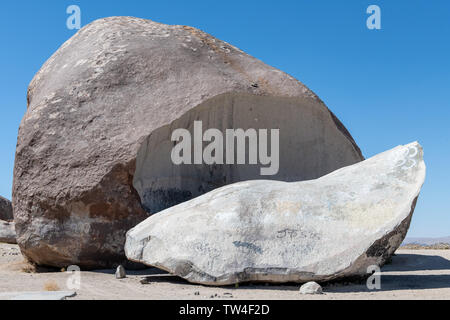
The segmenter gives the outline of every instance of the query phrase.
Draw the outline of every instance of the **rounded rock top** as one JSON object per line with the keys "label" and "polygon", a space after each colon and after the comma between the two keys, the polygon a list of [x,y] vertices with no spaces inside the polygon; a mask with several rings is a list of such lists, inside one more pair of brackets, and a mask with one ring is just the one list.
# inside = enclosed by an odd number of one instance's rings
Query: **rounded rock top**
{"label": "rounded rock top", "polygon": [[300,287],[300,290],[299,290],[301,294],[323,294],[322,288],[318,283],[314,282],[308,282]]}

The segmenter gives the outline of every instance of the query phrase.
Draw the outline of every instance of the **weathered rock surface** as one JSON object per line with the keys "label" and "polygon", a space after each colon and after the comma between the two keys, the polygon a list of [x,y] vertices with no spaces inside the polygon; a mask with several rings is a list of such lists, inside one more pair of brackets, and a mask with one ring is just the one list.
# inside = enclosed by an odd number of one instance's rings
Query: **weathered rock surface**
{"label": "weathered rock surface", "polygon": [[292,282],[323,281],[367,275],[367,267],[371,265],[381,265],[394,253],[405,237],[425,175],[425,167],[422,148],[417,142],[404,146],[400,146],[357,164],[343,168],[316,180],[288,183],[284,182],[257,180],[237,183],[220,188],[194,199],[165,210],[152,216],[129,231],[125,247],[126,255],[131,260],[160,268],[193,282],[209,285],[225,285],[249,281]]}
{"label": "weathered rock surface", "polygon": [[13,213],[11,201],[0,196],[0,220],[9,221],[13,221]]}
{"label": "weathered rock surface", "polygon": [[287,181],[314,179],[344,166],[356,163],[363,159],[359,149],[346,129],[317,96],[296,79],[195,28],[183,26],[171,26],[129,17],[114,17],[95,21],[82,29],[62,46],[43,66],[28,87],[28,108],[20,126],[16,154],[13,193],[14,212],[20,248],[26,257],[38,264],[60,267],[75,264],[84,268],[111,267],[125,259],[123,249],[126,231],[153,213],[227,184],[244,180],[260,178],[258,166],[209,165],[173,166],[170,157],[170,132],[176,128],[192,129],[193,120],[202,120],[204,128],[280,129],[280,170],[272,179]]}
{"label": "weathered rock surface", "polygon": [[0,243],[16,244],[16,237],[15,226],[13,222],[6,221],[0,220]]}
{"label": "weathered rock surface", "polygon": [[299,291],[301,295],[302,294],[322,294],[323,292],[322,287],[317,283],[313,281],[305,283],[301,286]]}

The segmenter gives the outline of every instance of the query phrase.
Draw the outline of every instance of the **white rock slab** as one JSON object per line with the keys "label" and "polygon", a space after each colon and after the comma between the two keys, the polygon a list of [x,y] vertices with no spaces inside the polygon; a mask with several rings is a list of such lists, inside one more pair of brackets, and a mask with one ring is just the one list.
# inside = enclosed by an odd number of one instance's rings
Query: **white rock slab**
{"label": "white rock slab", "polygon": [[249,281],[290,282],[324,281],[342,278],[367,275],[367,267],[371,265],[381,265],[394,253],[405,237],[425,175],[422,147],[417,142],[404,146],[400,146],[357,164],[340,169],[316,180],[289,183],[274,181],[255,180],[229,185],[163,211],[150,217],[128,232],[125,251],[130,260],[157,267],[184,278],[190,282],[211,285],[225,285]]}

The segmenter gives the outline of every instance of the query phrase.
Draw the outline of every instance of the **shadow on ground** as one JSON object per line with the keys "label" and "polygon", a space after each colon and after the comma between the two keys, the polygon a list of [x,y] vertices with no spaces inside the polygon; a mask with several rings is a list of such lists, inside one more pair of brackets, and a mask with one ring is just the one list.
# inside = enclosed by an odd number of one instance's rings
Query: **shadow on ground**
{"label": "shadow on ground", "polygon": [[[386,265],[382,268],[381,281],[381,291],[409,290],[432,289],[450,288],[450,261],[440,256],[413,254],[407,254],[397,253],[392,259],[391,263]],[[323,288],[328,292],[365,292],[374,291],[367,288],[365,281],[358,283],[353,283],[345,286],[338,283],[332,284]]]}
{"label": "shadow on ground", "polygon": [[[392,262],[382,268],[381,283],[381,291],[408,290],[425,289],[450,288],[450,261],[442,257],[438,256],[415,254],[406,254],[398,253],[392,258]],[[161,282],[180,284],[189,284],[189,282],[183,279],[156,268],[149,268],[144,270],[132,271],[127,271],[127,275],[141,276],[141,284],[147,284]],[[349,282],[348,280],[322,284],[325,292],[333,293],[346,292],[370,292],[366,285],[366,279],[362,280]],[[222,288],[230,288],[268,290],[287,290],[298,291],[300,285],[296,283],[277,284],[259,283],[242,283],[238,287],[232,286],[225,286]],[[115,270],[96,270],[100,273],[114,274]],[[421,272],[427,274],[409,274],[412,272]]]}
{"label": "shadow on ground", "polygon": [[[189,284],[189,282],[178,276],[172,275],[165,271],[161,270],[157,268],[145,268],[147,269],[135,270],[127,270],[125,274],[132,276],[141,276],[141,284],[146,284],[159,282],[163,282],[181,284]],[[110,269],[105,269],[103,270],[96,270],[91,272],[109,274],[114,275],[116,270]]]}
{"label": "shadow on ground", "polygon": [[448,270],[450,273],[450,261],[440,256],[436,256],[415,254],[398,254],[392,258],[392,263],[383,267],[382,271],[386,272],[399,271],[412,271],[435,270]]}

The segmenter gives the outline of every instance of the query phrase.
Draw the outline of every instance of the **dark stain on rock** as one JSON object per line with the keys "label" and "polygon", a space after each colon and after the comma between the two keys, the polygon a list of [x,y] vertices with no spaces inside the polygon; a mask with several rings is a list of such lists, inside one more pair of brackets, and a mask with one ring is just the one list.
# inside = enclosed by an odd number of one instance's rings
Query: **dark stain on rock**
{"label": "dark stain on rock", "polygon": [[[409,227],[411,220],[417,201],[418,197],[416,197],[413,202],[411,206],[411,210],[408,216],[399,226],[389,233],[382,238],[373,243],[366,253],[368,257],[382,257],[382,265],[386,262],[397,249],[405,237]],[[398,234],[400,235],[401,241],[392,245],[390,242],[391,239]]]}
{"label": "dark stain on rock", "polygon": [[261,248],[262,247],[260,247],[248,242],[236,241],[234,241],[233,244],[238,248],[244,248],[248,249],[253,252],[257,253],[262,254],[263,252]]}

